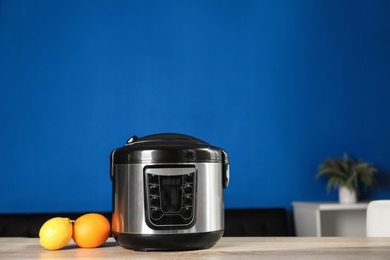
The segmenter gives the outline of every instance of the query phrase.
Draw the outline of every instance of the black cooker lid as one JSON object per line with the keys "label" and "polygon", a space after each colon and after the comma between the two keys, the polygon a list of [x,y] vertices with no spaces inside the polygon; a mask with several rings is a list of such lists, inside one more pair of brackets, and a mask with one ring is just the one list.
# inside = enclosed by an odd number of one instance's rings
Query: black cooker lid
{"label": "black cooker lid", "polygon": [[162,163],[213,162],[218,162],[228,163],[227,154],[221,149],[213,146],[201,140],[188,135],[172,133],[164,133],[145,136],[140,138],[136,136],[131,137],[124,146],[115,150],[111,154],[111,163],[116,164],[143,163]]}

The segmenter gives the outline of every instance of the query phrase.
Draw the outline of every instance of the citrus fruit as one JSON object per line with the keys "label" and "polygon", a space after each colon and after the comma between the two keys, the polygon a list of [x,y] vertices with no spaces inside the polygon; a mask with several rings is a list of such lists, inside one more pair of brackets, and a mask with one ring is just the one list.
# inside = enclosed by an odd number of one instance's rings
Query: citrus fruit
{"label": "citrus fruit", "polygon": [[41,227],[39,232],[40,244],[43,247],[50,250],[57,250],[62,248],[67,245],[70,240],[72,236],[72,224],[69,218],[58,217],[54,217],[46,221]]}
{"label": "citrus fruit", "polygon": [[76,219],[76,220],[73,224],[73,239],[76,244],[81,247],[86,248],[94,248],[100,246],[106,242],[110,234],[110,224],[106,217],[100,214],[96,213],[89,213],[83,215]]}

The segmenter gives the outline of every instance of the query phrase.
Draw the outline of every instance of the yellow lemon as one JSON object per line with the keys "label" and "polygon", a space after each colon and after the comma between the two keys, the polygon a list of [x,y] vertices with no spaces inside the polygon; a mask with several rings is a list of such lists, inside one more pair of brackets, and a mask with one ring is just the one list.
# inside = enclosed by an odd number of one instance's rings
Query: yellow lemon
{"label": "yellow lemon", "polygon": [[40,245],[45,248],[51,250],[57,250],[62,248],[68,244],[72,236],[72,221],[68,218],[56,217],[51,219],[50,219],[44,223],[40,229],[39,233],[40,241]]}

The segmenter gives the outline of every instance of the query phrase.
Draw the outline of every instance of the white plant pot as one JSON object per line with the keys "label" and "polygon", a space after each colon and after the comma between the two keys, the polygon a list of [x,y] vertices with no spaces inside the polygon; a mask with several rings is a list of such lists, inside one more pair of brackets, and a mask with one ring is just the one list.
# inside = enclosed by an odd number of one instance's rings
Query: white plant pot
{"label": "white plant pot", "polygon": [[339,203],[344,204],[353,204],[357,202],[357,195],[355,191],[351,191],[347,188],[343,186],[340,186],[339,189]]}

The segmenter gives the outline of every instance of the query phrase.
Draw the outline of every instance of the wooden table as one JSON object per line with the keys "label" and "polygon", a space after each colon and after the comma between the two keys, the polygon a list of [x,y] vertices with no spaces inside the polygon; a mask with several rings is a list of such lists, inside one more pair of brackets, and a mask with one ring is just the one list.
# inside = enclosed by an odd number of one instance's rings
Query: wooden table
{"label": "wooden table", "polygon": [[214,247],[204,250],[169,252],[139,252],[125,249],[118,245],[112,237],[100,248],[91,249],[79,248],[72,241],[63,249],[56,251],[50,251],[40,247],[38,238],[0,238],[0,259],[170,259],[170,260],[183,258],[188,259],[282,259],[344,259],[390,259],[390,238],[340,237],[285,237],[281,238],[273,237],[242,237],[238,238],[232,237],[223,237]]}

